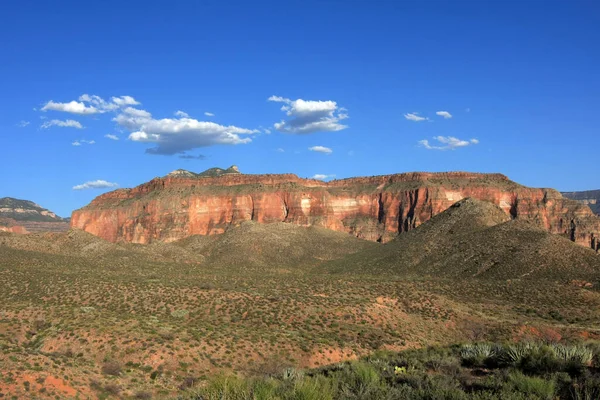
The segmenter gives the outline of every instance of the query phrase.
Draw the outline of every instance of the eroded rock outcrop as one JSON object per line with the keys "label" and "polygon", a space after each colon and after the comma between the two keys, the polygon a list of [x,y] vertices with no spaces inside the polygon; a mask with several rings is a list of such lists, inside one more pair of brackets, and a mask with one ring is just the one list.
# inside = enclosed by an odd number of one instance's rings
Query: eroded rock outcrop
{"label": "eroded rock outcrop", "polygon": [[329,182],[300,178],[292,174],[260,175],[229,174],[212,177],[179,173],[155,179],[131,189],[121,189],[99,196],[87,206],[73,212],[70,225],[114,242],[120,241],[147,243],[155,240],[171,241],[197,234],[206,235],[222,233],[230,226],[251,220],[262,223],[281,222],[325,227],[369,240],[387,242],[398,234],[412,229],[464,198],[469,197],[494,203],[512,217],[534,221],[550,232],[564,235],[585,246],[590,246],[592,233],[600,234],[600,219],[592,213],[588,206],[566,198],[553,189],[540,189],[528,188],[511,181],[505,175],[456,172],[442,173],[408,173],[380,176],[343,179]]}
{"label": "eroded rock outcrop", "polygon": [[0,232],[9,232],[13,233],[24,234],[29,233],[25,227],[23,226],[18,224],[18,222],[13,219],[9,218],[0,217]]}

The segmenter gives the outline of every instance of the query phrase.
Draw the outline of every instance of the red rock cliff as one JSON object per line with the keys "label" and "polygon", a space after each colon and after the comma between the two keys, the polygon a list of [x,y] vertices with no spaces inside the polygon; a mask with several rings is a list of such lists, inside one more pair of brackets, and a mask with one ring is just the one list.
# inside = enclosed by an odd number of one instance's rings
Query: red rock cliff
{"label": "red rock cliff", "polygon": [[113,242],[120,241],[148,243],[154,240],[171,241],[196,234],[207,235],[225,232],[228,226],[251,220],[262,223],[279,222],[321,226],[375,241],[388,241],[398,234],[414,228],[462,198],[471,197],[495,203],[514,218],[533,220],[551,232],[568,236],[578,243],[590,246],[592,232],[600,236],[600,219],[585,205],[562,197],[560,193],[552,189],[537,189],[524,187],[499,174],[486,174],[450,172],[446,173],[410,173],[345,179],[328,182],[300,178],[292,174],[268,175],[229,175],[213,177],[168,176],[154,179],[133,189],[121,189],[99,196],[87,206],[72,213],[71,225]]}

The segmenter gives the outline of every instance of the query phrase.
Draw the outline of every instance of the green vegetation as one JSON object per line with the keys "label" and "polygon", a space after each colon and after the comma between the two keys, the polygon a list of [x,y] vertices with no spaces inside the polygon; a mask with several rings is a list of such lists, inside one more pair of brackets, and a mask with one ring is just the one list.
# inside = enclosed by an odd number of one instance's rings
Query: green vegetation
{"label": "green vegetation", "polygon": [[[291,374],[288,369],[282,373],[270,376],[258,376],[243,378],[232,375],[220,375],[210,378],[200,386],[177,398],[190,400],[211,399],[233,399],[238,400],[265,399],[404,399],[408,400],[445,399],[459,400],[463,399],[550,400],[557,399],[597,399],[600,394],[600,375],[591,359],[572,359],[564,354],[579,354],[584,351],[597,357],[595,345],[547,345],[540,343],[530,343],[511,345],[477,343],[467,345],[447,347],[434,347],[397,353],[379,352],[361,360],[330,365],[316,369],[303,371],[295,370]],[[514,350],[521,350],[522,357],[513,360]],[[529,367],[534,364],[540,367],[533,370]]]}

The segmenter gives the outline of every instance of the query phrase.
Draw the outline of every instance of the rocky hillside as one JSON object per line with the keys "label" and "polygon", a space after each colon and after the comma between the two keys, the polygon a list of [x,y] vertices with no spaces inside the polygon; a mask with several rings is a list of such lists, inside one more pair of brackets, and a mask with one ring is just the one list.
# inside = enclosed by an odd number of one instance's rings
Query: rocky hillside
{"label": "rocky hillside", "polygon": [[505,175],[456,172],[442,173],[410,173],[345,179],[328,182],[300,178],[292,174],[258,175],[229,174],[213,177],[179,174],[154,179],[133,189],[120,189],[99,196],[87,206],[73,212],[71,225],[113,242],[120,241],[147,243],[154,241],[173,241],[192,235],[211,235],[225,232],[229,226],[248,221],[263,223],[286,222],[304,226],[317,226],[348,233],[371,241],[387,242],[401,233],[410,231],[465,197],[469,197],[490,202],[498,206],[511,218],[531,221],[549,232],[563,235],[585,246],[590,246],[592,234],[600,235],[600,219],[584,204],[565,198],[557,190],[528,188],[511,181]]}
{"label": "rocky hillside", "polygon": [[385,274],[407,276],[429,276],[465,279],[476,278],[499,280],[514,279],[588,280],[596,281],[600,276],[600,256],[594,251],[575,244],[566,238],[551,234],[531,221],[511,218],[497,206],[488,202],[468,198],[460,201],[417,228],[376,249],[368,249],[327,264],[323,269],[335,273]]}
{"label": "rocky hillside", "polygon": [[[0,230],[6,230],[19,233],[32,232],[61,231],[65,231],[69,229],[69,219],[61,218],[51,211],[46,209],[31,201],[12,198],[8,197],[0,198]],[[2,229],[1,226],[7,227],[11,226],[13,229]]]}
{"label": "rocky hillside", "polygon": [[563,196],[580,202],[589,206],[592,211],[600,216],[600,190],[589,190],[591,191],[569,192],[563,192],[562,194]]}

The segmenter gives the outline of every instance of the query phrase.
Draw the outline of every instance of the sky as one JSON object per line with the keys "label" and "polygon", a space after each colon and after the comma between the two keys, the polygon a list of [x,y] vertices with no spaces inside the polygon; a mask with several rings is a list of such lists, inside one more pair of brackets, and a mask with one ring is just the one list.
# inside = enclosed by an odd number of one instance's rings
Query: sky
{"label": "sky", "polygon": [[598,111],[600,107],[600,1],[424,1],[159,1],[45,2],[21,0],[0,4],[0,138],[3,166],[0,175],[0,195],[32,200],[64,217],[106,191],[132,187],[179,168],[196,172],[236,164],[243,173],[289,173],[325,180],[416,171],[448,171],[499,172],[524,185],[569,191],[600,188]]}

